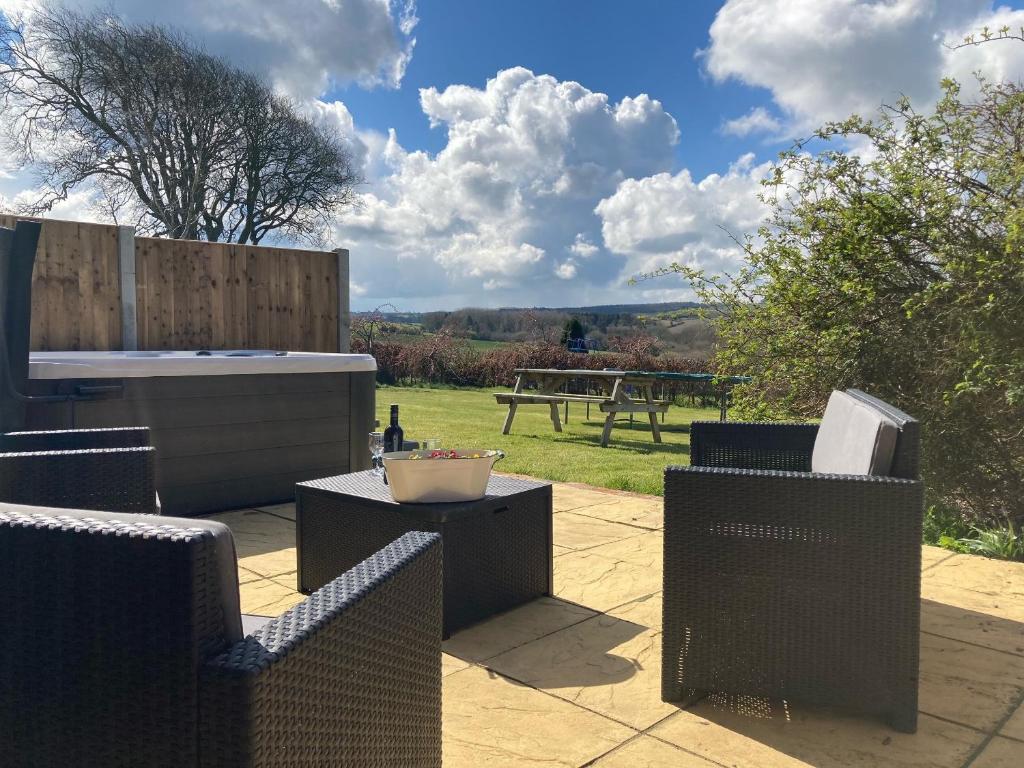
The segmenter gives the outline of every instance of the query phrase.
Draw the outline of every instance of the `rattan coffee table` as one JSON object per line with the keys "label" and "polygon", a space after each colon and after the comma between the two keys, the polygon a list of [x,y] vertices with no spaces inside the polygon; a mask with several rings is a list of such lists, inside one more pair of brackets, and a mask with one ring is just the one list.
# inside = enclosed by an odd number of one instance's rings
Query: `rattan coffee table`
{"label": "rattan coffee table", "polygon": [[299,590],[309,594],[409,531],[430,531],[442,534],[443,564],[444,636],[490,616],[552,592],[552,492],[550,484],[492,475],[484,499],[470,502],[433,504],[399,504],[394,502],[386,485],[371,470],[299,483],[296,487],[296,533]]}

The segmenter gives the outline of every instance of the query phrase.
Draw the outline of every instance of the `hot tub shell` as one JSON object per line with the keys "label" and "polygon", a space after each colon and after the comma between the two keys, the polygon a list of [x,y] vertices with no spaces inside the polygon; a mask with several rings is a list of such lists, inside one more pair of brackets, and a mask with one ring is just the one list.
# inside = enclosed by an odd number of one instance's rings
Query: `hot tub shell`
{"label": "hot tub shell", "polygon": [[366,437],[374,425],[376,363],[371,356],[321,353],[132,352],[36,352],[30,356],[28,391],[35,395],[71,394],[75,399],[65,402],[28,403],[26,417],[27,429],[87,428],[121,426],[149,426],[157,454],[157,485],[165,514],[187,516],[234,508],[264,506],[293,500],[295,483],[370,468]]}

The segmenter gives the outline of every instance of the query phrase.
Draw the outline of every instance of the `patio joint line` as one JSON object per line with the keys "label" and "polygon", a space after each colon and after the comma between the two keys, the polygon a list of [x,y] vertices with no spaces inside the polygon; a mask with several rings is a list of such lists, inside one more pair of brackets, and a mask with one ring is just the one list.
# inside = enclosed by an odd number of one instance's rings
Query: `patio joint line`
{"label": "patio joint line", "polygon": [[634,732],[635,736],[643,733],[643,730],[615,718],[583,705],[538,687],[526,681],[509,674],[503,673],[489,667],[480,665],[489,673],[509,680],[536,691],[556,700],[570,705],[627,728]]}
{"label": "patio joint line", "polygon": [[677,711],[668,714],[663,717],[643,730],[643,733],[649,735],[654,736],[650,732],[652,729],[663,723],[677,714],[688,711],[685,707],[677,707]]}
{"label": "patio joint line", "polygon": [[920,630],[921,634],[949,640],[967,645],[981,649],[1004,654],[1017,658],[1024,656],[1024,652],[1014,651],[1009,651],[985,645],[955,637],[950,636],[926,630]]}
{"label": "patio joint line", "polygon": [[600,501],[588,504],[584,504],[578,507],[574,507],[555,510],[553,508],[553,514],[560,514],[566,512],[574,512],[580,509],[584,509],[595,506],[600,506],[608,504],[617,503],[614,501]]}
{"label": "patio joint line", "polygon": [[257,511],[286,521],[293,524],[295,523],[295,519],[287,517],[265,509],[259,508],[252,508]]}
{"label": "patio joint line", "polygon": [[953,719],[942,715],[935,714],[923,709],[919,709],[918,713],[927,717],[933,719],[952,725],[974,731],[974,732],[984,734],[989,733],[986,729],[959,721]]}
{"label": "patio joint line", "polygon": [[[609,616],[612,618],[641,626],[641,625],[618,616],[612,615],[610,611],[615,611],[625,606],[647,600],[663,592],[663,590],[657,590],[651,593],[637,597],[615,606],[607,610],[598,613]],[[657,634],[662,634],[662,630],[658,629]],[[655,630],[651,627],[645,627],[649,630]],[[625,562],[623,561],[613,561],[616,562]],[[610,560],[612,558],[605,558]]]}
{"label": "patio joint line", "polygon": [[[605,758],[615,753],[620,751],[629,745],[649,735],[646,731],[638,733],[620,744],[599,756],[583,764],[579,768],[589,768]],[[711,765],[723,768],[729,768],[729,766],[675,744],[656,737],[651,737],[659,742],[682,753],[689,754]],[[664,718],[658,722],[663,722]]]}
{"label": "patio joint line", "polygon": [[584,622],[602,615],[602,613],[592,608],[575,603],[566,600],[565,602],[585,609],[593,612],[593,615],[582,618],[572,623],[510,647],[492,655],[478,660],[474,662],[460,657],[449,651],[444,651],[452,656],[469,663],[475,663],[483,666],[486,662],[535,642],[544,639],[564,630],[574,627]]}
{"label": "patio joint line", "polygon": [[[663,526],[654,528],[647,527],[628,522],[624,522],[616,520],[614,521],[581,512],[580,509],[589,509],[590,506],[577,509],[569,510],[563,510],[559,513],[553,514],[569,513],[587,517],[591,519],[625,526],[637,529],[646,532],[651,532],[663,530]],[[602,506],[602,504],[597,504],[592,506]],[[632,538],[632,536],[623,538]]]}
{"label": "patio joint line", "polygon": [[[655,739],[662,743],[675,748],[685,753],[693,755],[713,765],[723,768],[735,768],[735,764],[732,766],[722,763],[715,759],[695,752],[665,739],[655,734],[644,731],[645,735]],[[664,718],[659,723],[669,718],[689,710],[681,709],[679,711]]]}
{"label": "patio joint line", "polygon": [[[571,548],[564,544],[559,546],[566,547],[569,551],[558,556],[563,556],[572,553],[590,552],[594,549],[601,547],[628,541],[644,534],[640,533],[632,535],[579,549]],[[629,564],[624,561],[611,557],[606,556],[599,553],[595,553],[604,560]],[[649,533],[655,531],[645,531]]]}
{"label": "patio joint line", "polygon": [[990,743],[999,735],[1001,731],[1013,716],[1024,704],[1024,690],[1020,690],[1015,702],[975,749],[968,757],[961,768],[968,768],[979,758]]}
{"label": "patio joint line", "polygon": [[[922,568],[922,572],[929,570],[957,555],[958,553],[949,550],[947,555],[941,559],[930,564]],[[933,544],[928,546],[934,546]]]}
{"label": "patio joint line", "polygon": [[579,768],[589,768],[594,765],[599,761],[612,754],[619,751],[627,745],[637,741],[645,734],[639,732],[623,741],[618,744],[607,751],[581,764]]}

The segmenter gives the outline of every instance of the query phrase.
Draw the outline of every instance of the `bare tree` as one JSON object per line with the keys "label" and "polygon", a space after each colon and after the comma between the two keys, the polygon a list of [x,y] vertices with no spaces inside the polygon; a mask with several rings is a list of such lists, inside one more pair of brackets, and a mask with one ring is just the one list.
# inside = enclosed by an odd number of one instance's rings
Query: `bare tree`
{"label": "bare tree", "polygon": [[38,172],[41,193],[28,212],[41,214],[82,184],[90,181],[101,194],[103,209],[115,217],[131,217],[141,230],[168,237],[258,243],[270,233],[316,241],[332,214],[354,202],[354,187],[360,181],[347,148],[338,138],[302,116],[291,101],[276,94],[260,79],[204,52],[176,32],[157,26],[128,25],[105,11],[85,14],[46,4],[28,18],[0,19],[0,101],[8,149]]}
{"label": "bare tree", "polygon": [[387,312],[397,313],[397,308],[389,303],[379,305],[369,312],[354,314],[351,320],[351,334],[361,340],[367,352],[372,354],[375,335],[382,335],[393,330],[393,324],[388,321]]}

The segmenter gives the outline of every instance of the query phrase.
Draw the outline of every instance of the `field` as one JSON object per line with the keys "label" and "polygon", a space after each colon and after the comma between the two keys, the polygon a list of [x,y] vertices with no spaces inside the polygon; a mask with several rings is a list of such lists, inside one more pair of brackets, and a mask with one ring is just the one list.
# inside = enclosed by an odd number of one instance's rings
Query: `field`
{"label": "field", "polygon": [[[412,344],[423,341],[434,334],[427,332],[414,333],[408,332],[381,334],[376,340],[402,344]],[[511,342],[493,340],[477,339],[466,339],[467,343],[474,349],[483,352],[500,347],[506,346]]]}
{"label": "field", "polygon": [[602,487],[659,495],[663,494],[663,469],[670,464],[689,464],[689,423],[694,420],[718,419],[718,410],[671,407],[661,428],[663,444],[652,443],[648,421],[637,419],[631,428],[626,421],[616,425],[609,448],[601,448],[599,442],[604,416],[592,405],[590,421],[585,419],[585,405],[570,404],[569,419],[561,434],[553,432],[547,406],[519,406],[510,436],[503,436],[500,431],[508,407],[496,404],[491,390],[424,388],[379,387],[377,393],[377,414],[383,426],[387,424],[389,403],[399,403],[401,423],[408,439],[439,437],[444,447],[501,449],[508,457],[496,466],[496,470],[558,481],[579,482]]}
{"label": "field", "polygon": [[500,347],[508,346],[510,342],[493,340],[477,339],[469,339],[469,344],[475,349],[482,351],[488,351],[488,350]]}

